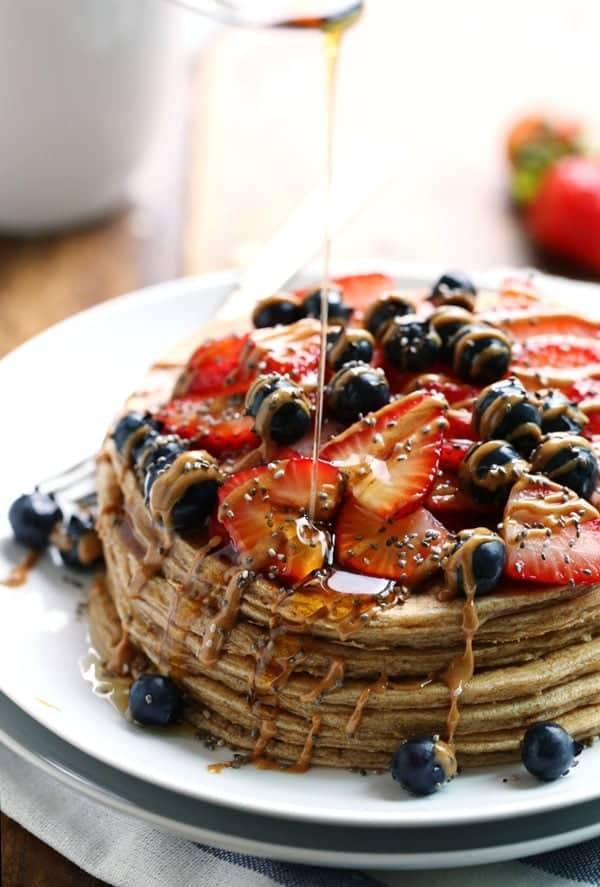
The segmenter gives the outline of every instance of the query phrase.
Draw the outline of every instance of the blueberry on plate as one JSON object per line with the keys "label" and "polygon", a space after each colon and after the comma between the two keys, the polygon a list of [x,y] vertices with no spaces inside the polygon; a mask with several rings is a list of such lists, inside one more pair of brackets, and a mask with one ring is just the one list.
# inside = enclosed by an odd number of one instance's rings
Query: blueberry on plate
{"label": "blueberry on plate", "polygon": [[10,524],[16,540],[20,543],[32,549],[41,550],[48,546],[50,534],[55,526],[62,518],[62,511],[52,496],[37,491],[21,495],[11,504],[8,515]]}
{"label": "blueberry on plate", "polygon": [[390,293],[379,298],[372,303],[365,313],[363,321],[365,328],[376,338],[380,338],[383,334],[389,322],[394,319],[415,313],[415,305],[410,299],[400,294],[394,293]]}
{"label": "blueberry on plate", "polygon": [[351,424],[361,416],[377,410],[386,405],[390,399],[390,389],[383,370],[359,362],[344,365],[332,378],[327,389],[327,401],[328,407],[333,416],[343,423]]}
{"label": "blueberry on plate", "polygon": [[551,722],[540,722],[529,726],[524,735],[521,745],[521,758],[526,769],[535,777],[541,781],[551,782],[566,774],[573,765],[575,757],[581,753],[583,746],[558,724]]}
{"label": "blueberry on plate", "polygon": [[[327,286],[328,322],[345,322],[350,318],[353,308],[344,304],[342,290],[339,286],[333,285]],[[321,315],[321,303],[323,289],[319,287],[307,293],[302,302],[304,313],[309,317],[320,319]]]}
{"label": "blueberry on plate", "polygon": [[559,390],[549,389],[536,393],[541,414],[542,422],[542,430],[544,434],[559,432],[569,432],[573,434],[580,434],[587,422],[587,416]]}
{"label": "blueberry on plate", "polygon": [[170,678],[157,674],[146,673],[139,676],[132,685],[129,694],[129,709],[134,720],[143,726],[165,726],[173,723],[176,719],[180,706],[180,698],[178,688]]}
{"label": "blueberry on plate", "polygon": [[502,577],[506,558],[505,544],[501,537],[485,527],[462,530],[458,534],[444,565],[445,578],[449,588],[457,593],[477,597],[490,593],[499,583]]}
{"label": "blueberry on plate", "polygon": [[542,420],[537,398],[528,392],[517,377],[496,381],[482,390],[474,405],[473,422],[475,431],[482,440],[497,439],[507,440],[522,456],[528,456],[542,437],[541,424]]}
{"label": "blueberry on plate", "polygon": [[394,368],[402,371],[421,372],[427,370],[440,355],[442,343],[438,334],[425,323],[418,321],[410,321],[404,322],[400,319],[394,319],[387,326],[381,341],[387,358]]}
{"label": "blueberry on plate", "polygon": [[513,485],[530,466],[509,443],[503,440],[475,442],[465,454],[459,469],[459,480],[462,488],[477,501],[483,503],[501,503],[505,501]]}
{"label": "blueberry on plate", "polygon": [[257,328],[263,328],[281,325],[289,325],[301,319],[306,314],[299,299],[293,295],[281,294],[275,294],[259,301],[254,310],[252,316],[253,325]]}
{"label": "blueberry on plate", "polygon": [[502,330],[482,323],[473,323],[460,328],[449,343],[455,375],[464,381],[479,385],[486,385],[498,380],[508,371],[512,356],[512,350],[510,340]]}
{"label": "blueberry on plate", "polygon": [[435,736],[429,736],[409,739],[403,742],[394,754],[392,759],[390,768],[392,777],[404,787],[410,793],[417,796],[424,796],[432,794],[457,775],[457,762],[453,751],[450,746]]}
{"label": "blueberry on plate", "polygon": [[126,414],[120,418],[113,429],[112,436],[116,449],[127,462],[135,461],[135,456],[146,439],[156,433],[157,423],[150,416],[134,411]]}
{"label": "blueberry on plate", "polygon": [[[197,530],[201,528],[217,505],[218,488],[222,479],[217,460],[205,450],[183,452],[163,464],[151,463],[146,474],[145,485],[145,496],[153,517],[166,526],[179,531]],[[156,484],[160,476],[161,482]]]}
{"label": "blueberry on plate", "polygon": [[57,545],[61,558],[65,565],[78,570],[90,570],[101,561],[103,555],[101,542],[96,532],[93,520],[90,516],[73,514],[68,521],[63,534]]}
{"label": "blueberry on plate", "polygon": [[250,387],[246,395],[245,405],[246,413],[255,419],[255,431],[263,441],[272,441],[280,445],[286,446],[299,440],[308,432],[311,424],[312,407],[302,387],[292,382],[288,376],[274,373],[258,377]]}

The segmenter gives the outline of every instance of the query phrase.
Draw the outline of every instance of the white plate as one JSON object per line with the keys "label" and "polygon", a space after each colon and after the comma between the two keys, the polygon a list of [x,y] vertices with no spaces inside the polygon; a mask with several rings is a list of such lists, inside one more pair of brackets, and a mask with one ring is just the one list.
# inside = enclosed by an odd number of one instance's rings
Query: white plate
{"label": "white plate", "polygon": [[430,869],[491,863],[553,850],[596,837],[600,832],[600,801],[572,806],[567,815],[562,811],[509,819],[498,822],[479,822],[476,829],[469,825],[410,828],[382,827],[371,829],[347,825],[327,825],[295,821],[233,810],[169,791],[125,774],[81,752],[36,722],[0,692],[0,741],[28,761],[79,792],[106,806],[126,813],[176,835],[238,852],[298,863],[353,868],[386,869]]}
{"label": "white plate", "polygon": [[[255,770],[251,767],[211,775],[205,766],[218,758],[195,739],[166,732],[144,730],[126,722],[108,703],[94,696],[80,674],[78,664],[86,649],[86,625],[75,614],[83,595],[46,559],[23,588],[0,588],[0,688],[29,715],[84,752],[131,775],[179,793],[252,812],[316,822],[366,826],[384,825],[408,828],[437,825],[454,826],[463,823],[535,814],[600,797],[600,747],[584,752],[579,766],[565,780],[537,786],[518,765],[463,775],[444,791],[422,801],[411,799],[386,775],[366,777],[319,767],[302,776]],[[0,510],[4,540],[0,545],[0,576],[22,555],[9,539],[5,516],[10,500],[44,476],[94,450],[115,411],[154,357],[207,319],[235,280],[231,274],[217,274],[158,286],[87,311],[56,326],[22,346],[0,363],[0,379],[4,440],[0,465]],[[383,269],[396,274],[400,284],[431,281],[440,269],[413,270],[387,263]],[[589,291],[580,285],[553,282],[575,296]]]}

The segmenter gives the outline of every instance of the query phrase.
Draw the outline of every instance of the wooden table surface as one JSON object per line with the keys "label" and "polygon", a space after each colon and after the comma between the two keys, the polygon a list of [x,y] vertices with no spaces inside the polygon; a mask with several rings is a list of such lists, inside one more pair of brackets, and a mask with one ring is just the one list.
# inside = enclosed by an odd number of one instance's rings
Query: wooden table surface
{"label": "wooden table surface", "polygon": [[[548,106],[573,110],[593,122],[595,93],[587,84],[599,82],[600,56],[585,47],[600,30],[600,13],[595,4],[579,0],[569,4],[537,0],[519,6],[518,17],[512,4],[496,5],[493,24],[485,5],[468,0],[445,4],[424,0],[408,14],[402,4],[371,0],[361,23],[347,39],[342,59],[338,108],[338,156],[342,159],[358,138],[388,142],[398,154],[393,174],[335,240],[334,262],[358,256],[396,257],[409,261],[443,263],[453,267],[535,263],[547,270],[563,270],[533,254],[519,233],[506,202],[501,138],[508,121],[520,110]],[[322,51],[318,35],[283,32],[223,32],[192,61],[183,62],[182,88],[161,123],[161,134],[145,165],[129,208],[85,230],[31,239],[0,237],[0,355],[62,317],[140,286],[185,274],[244,264],[322,176],[324,127]],[[4,887],[76,886],[100,884],[2,815],[1,824],[1,882]],[[557,49],[568,45],[580,48],[577,64],[555,65]],[[535,45],[529,37],[543,19],[544,27]]]}

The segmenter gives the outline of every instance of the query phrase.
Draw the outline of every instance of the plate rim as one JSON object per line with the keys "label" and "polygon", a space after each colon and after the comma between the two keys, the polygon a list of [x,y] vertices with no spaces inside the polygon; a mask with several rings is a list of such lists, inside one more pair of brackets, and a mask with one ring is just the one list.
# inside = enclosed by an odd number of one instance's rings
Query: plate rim
{"label": "plate rim", "polygon": [[[117,313],[128,308],[133,302],[147,305],[197,291],[222,288],[224,299],[226,288],[234,286],[239,277],[235,271],[222,270],[177,279],[142,288],[91,307],[58,322],[20,345],[0,361],[0,375],[9,370],[13,360],[27,355],[28,350],[35,350],[41,340],[62,334],[72,326],[74,334],[82,320],[100,312]],[[216,802],[231,809],[262,813],[293,820],[351,825],[356,824],[356,813],[346,813],[338,808],[329,809],[320,805],[311,811],[280,803],[276,808],[272,809],[273,800],[260,804],[260,798],[231,798],[220,795]],[[419,828],[425,824],[449,826],[484,820],[486,816],[479,811],[463,809],[450,818],[451,801],[445,811],[420,809],[418,800],[410,811],[411,824],[398,821],[398,809],[409,809],[404,805],[378,813],[370,813],[368,821],[362,824],[367,827],[390,826]],[[600,785],[595,789],[589,787],[587,791],[579,791],[575,797],[541,795],[542,787],[531,791],[537,795],[537,803],[532,805],[531,799],[519,802],[515,799],[504,809],[494,811],[487,819],[495,821],[539,812],[562,809],[600,797]],[[443,267],[439,265],[412,264],[388,259],[362,259],[352,262],[340,263],[339,273],[357,273],[375,268],[402,279],[405,286],[409,280],[416,283],[433,280]],[[7,696],[38,723],[107,766],[116,766],[122,771],[169,790],[169,785],[158,777],[151,779],[132,768],[131,763],[117,765],[99,750],[90,751],[73,743],[69,731],[64,731],[44,712],[15,698],[8,688],[4,687]],[[523,269],[503,268],[474,273],[475,279],[496,274],[523,273]],[[580,287],[580,282],[539,274],[545,279]],[[189,797],[212,801],[206,791],[194,791],[190,785]],[[506,768],[489,768],[488,772],[508,772]]]}

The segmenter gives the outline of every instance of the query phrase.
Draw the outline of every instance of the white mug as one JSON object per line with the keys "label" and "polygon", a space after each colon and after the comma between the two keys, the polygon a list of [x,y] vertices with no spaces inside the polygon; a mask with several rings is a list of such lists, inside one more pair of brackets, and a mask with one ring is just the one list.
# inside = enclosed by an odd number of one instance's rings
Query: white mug
{"label": "white mug", "polygon": [[118,206],[125,198],[128,181],[150,141],[160,112],[164,82],[174,50],[172,8],[163,0],[0,0],[0,229],[25,233],[60,228],[91,220]]}

